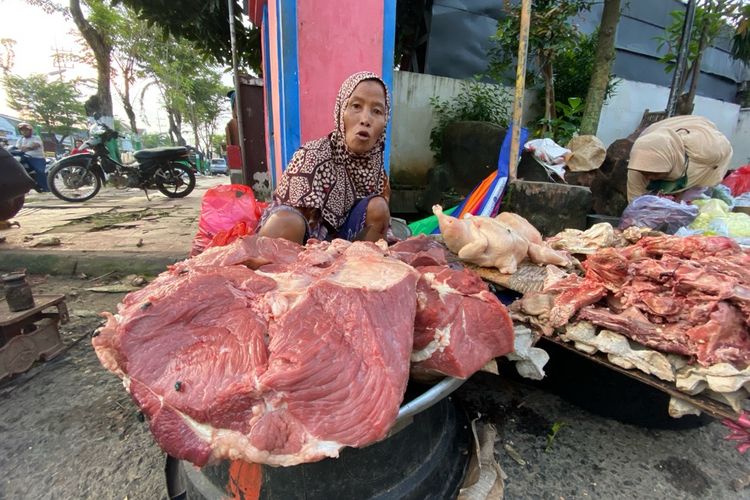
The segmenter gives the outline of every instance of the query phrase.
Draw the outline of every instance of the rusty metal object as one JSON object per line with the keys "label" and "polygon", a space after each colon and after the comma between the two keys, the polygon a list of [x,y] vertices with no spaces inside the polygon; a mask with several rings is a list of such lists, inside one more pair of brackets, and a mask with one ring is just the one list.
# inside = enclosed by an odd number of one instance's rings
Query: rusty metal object
{"label": "rusty metal object", "polygon": [[[38,360],[49,360],[60,354],[64,349],[58,329],[59,322],[68,322],[68,314],[63,295],[37,295],[35,304],[32,308],[21,311],[11,311],[8,304],[4,302],[0,303],[0,380],[26,371]],[[56,307],[58,312],[43,312],[51,307]]]}
{"label": "rusty metal object", "polygon": [[5,297],[9,308],[11,312],[15,312],[22,311],[33,308],[35,304],[32,291],[30,286],[27,282],[25,273],[20,272],[16,273],[11,273],[3,275],[2,279],[5,290]]}

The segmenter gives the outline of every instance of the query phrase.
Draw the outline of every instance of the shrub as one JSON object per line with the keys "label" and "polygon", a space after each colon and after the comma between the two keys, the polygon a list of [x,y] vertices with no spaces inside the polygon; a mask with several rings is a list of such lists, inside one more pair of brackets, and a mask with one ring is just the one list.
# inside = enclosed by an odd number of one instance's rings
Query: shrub
{"label": "shrub", "polygon": [[451,123],[459,121],[482,121],[494,123],[503,127],[507,127],[511,116],[512,96],[508,90],[498,86],[487,84],[475,80],[463,82],[460,93],[450,100],[442,100],[438,97],[432,97],[430,101],[435,115],[435,123],[430,134],[430,147],[436,159],[441,162],[443,134],[446,127]]}

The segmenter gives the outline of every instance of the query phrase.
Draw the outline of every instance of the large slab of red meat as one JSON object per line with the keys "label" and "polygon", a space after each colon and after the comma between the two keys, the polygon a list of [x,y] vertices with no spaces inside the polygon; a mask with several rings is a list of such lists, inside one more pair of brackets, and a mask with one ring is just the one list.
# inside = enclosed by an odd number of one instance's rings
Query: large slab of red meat
{"label": "large slab of red meat", "polygon": [[446,375],[459,378],[467,378],[495,358],[513,352],[514,344],[513,323],[506,308],[488,288],[478,275],[462,267],[452,268],[447,265],[444,247],[424,236],[419,236],[398,243],[389,249],[390,254],[416,267],[420,274],[417,290],[418,301],[415,324],[412,373],[416,375]]}
{"label": "large slab of red meat", "polygon": [[362,446],[383,439],[396,418],[408,378],[413,336],[418,274],[408,265],[385,255],[383,250],[373,244],[311,244],[307,249],[290,243],[252,236],[176,265],[144,289],[128,295],[92,343],[103,365],[122,378],[125,386],[147,417],[156,440],[168,454],[201,465],[222,458],[285,466],[337,456],[342,446]]}

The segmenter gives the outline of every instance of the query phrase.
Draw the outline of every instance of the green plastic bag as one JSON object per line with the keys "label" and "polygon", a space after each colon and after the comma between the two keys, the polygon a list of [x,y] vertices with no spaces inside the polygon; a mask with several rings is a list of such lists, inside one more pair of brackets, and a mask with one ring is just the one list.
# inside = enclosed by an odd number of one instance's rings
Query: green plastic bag
{"label": "green plastic bag", "polygon": [[[424,234],[428,235],[433,233],[433,232],[438,226],[437,216],[433,215],[426,218],[413,222],[408,225],[413,235]],[[456,210],[457,206],[444,211],[444,213],[450,215]]]}

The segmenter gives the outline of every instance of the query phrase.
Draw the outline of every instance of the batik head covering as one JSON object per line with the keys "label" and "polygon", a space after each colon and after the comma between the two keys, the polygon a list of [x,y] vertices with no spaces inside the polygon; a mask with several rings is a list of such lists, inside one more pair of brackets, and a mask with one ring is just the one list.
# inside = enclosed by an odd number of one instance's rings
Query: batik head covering
{"label": "batik head covering", "polygon": [[387,87],[381,78],[370,72],[360,72],[352,75],[344,81],[338,93],[334,113],[335,127],[332,133],[325,137],[305,144],[295,153],[274,194],[275,200],[279,203],[297,208],[311,208],[320,210],[322,218],[335,230],[344,223],[349,212],[357,200],[373,194],[382,194],[387,182],[384,167],[385,130],[373,148],[362,155],[353,154],[346,145],[343,115],[351,96],[358,84],[366,80],[376,80],[383,86],[385,94],[385,116],[387,125],[390,114],[390,97]]}

